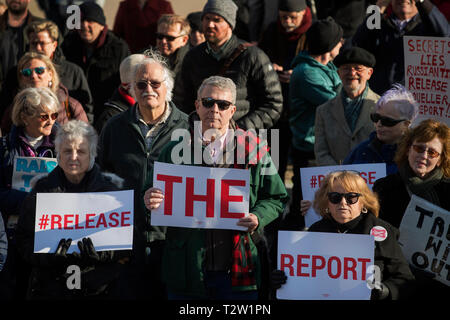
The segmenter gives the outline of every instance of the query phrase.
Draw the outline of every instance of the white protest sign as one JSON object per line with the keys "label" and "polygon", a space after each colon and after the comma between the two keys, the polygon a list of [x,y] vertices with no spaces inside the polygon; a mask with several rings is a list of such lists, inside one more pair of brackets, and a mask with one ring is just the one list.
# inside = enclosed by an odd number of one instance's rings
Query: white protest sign
{"label": "white protest sign", "polygon": [[246,230],[246,228],[235,225],[240,218],[249,215],[249,170],[180,165],[155,162],[153,181],[153,186],[162,190],[165,196],[162,205],[151,212],[151,225],[156,226],[170,226],[192,228]]}
{"label": "white protest sign", "polygon": [[410,264],[418,268],[435,274],[435,279],[449,286],[450,282],[449,280],[450,276],[448,265],[450,249],[449,242],[450,212],[427,201],[413,194],[403,217],[399,228],[400,232],[399,242],[405,257]]}
{"label": "white protest sign", "polygon": [[450,53],[450,38],[440,37],[432,37],[404,36],[405,81],[405,85],[408,90],[412,92],[417,102],[420,104],[418,117],[414,121],[413,126],[421,122],[422,120],[431,118],[444,123],[450,126]]}
{"label": "white protest sign", "polygon": [[287,281],[277,292],[277,299],[298,300],[369,300],[371,293],[367,281],[371,275],[369,271],[374,262],[374,237],[370,235],[344,234],[334,233],[278,231],[278,242],[277,269],[284,271],[287,277]]}
{"label": "white protest sign", "polygon": [[134,205],[133,190],[123,191],[84,193],[37,193],[36,208],[35,230],[34,253],[41,253],[55,252],[60,239],[73,239],[69,252],[78,251],[77,242],[86,236],[91,238],[96,250],[100,251],[111,250],[132,250],[133,238]]}
{"label": "white protest sign", "polygon": [[[372,189],[373,185],[376,180],[386,176],[386,163],[377,163],[375,164],[355,164],[349,165],[329,166],[313,167],[301,168],[300,171],[303,199],[313,202],[315,193],[321,185],[322,180],[326,177],[326,175],[332,172],[346,170],[359,172],[361,177],[365,180],[369,188]],[[305,215],[305,226],[309,227],[315,222],[321,219],[320,215],[311,207]]]}
{"label": "white protest sign", "polygon": [[12,181],[12,189],[28,192],[32,191],[31,190],[30,182],[32,178],[38,175],[51,172],[57,165],[57,161],[55,158],[33,157],[15,157],[14,162]]}

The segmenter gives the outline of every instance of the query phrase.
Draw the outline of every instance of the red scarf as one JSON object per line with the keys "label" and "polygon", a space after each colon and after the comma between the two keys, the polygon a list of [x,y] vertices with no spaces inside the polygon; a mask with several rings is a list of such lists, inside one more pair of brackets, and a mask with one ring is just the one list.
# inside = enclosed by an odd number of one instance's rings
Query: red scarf
{"label": "red scarf", "polygon": [[132,106],[136,103],[134,98],[131,96],[129,94],[121,85],[118,89],[119,93],[124,100],[131,106]]}
{"label": "red scarf", "polygon": [[308,6],[305,10],[305,14],[304,14],[302,22],[299,27],[298,27],[294,30],[290,32],[286,32],[286,31],[282,25],[280,20],[278,17],[277,23],[278,31],[282,34],[286,35],[287,39],[287,41],[291,42],[296,41],[308,30],[312,23],[312,16],[309,8]]}

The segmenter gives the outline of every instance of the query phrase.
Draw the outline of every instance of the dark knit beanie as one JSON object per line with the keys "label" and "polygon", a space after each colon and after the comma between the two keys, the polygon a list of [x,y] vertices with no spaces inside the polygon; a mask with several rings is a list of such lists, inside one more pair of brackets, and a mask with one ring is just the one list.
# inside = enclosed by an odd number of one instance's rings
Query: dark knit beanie
{"label": "dark knit beanie", "polygon": [[303,10],[307,8],[306,0],[281,0],[279,3],[278,10],[289,12],[298,12]]}
{"label": "dark knit beanie", "polygon": [[339,54],[332,62],[338,67],[345,64],[360,64],[372,68],[376,65],[376,59],[373,54],[364,49],[357,47],[354,47],[341,51]]}
{"label": "dark knit beanie", "polygon": [[106,25],[106,19],[102,8],[97,4],[94,2],[88,1],[83,3],[79,6],[81,14],[81,19],[84,20],[94,21],[102,25]]}
{"label": "dark knit beanie", "polygon": [[306,33],[306,39],[307,49],[309,54],[316,55],[320,55],[331,51],[339,42],[343,36],[343,30],[341,26],[335,22],[335,21],[332,17],[328,17],[328,18],[316,21],[311,26]]}
{"label": "dark knit beanie", "polygon": [[209,0],[204,7],[202,13],[202,18],[207,13],[211,13],[219,15],[225,19],[233,30],[236,23],[236,16],[238,8],[236,4],[231,0]]}
{"label": "dark knit beanie", "polygon": [[202,24],[201,22],[202,12],[200,11],[196,12],[193,12],[189,14],[188,13],[187,19],[189,22],[190,26],[193,31],[202,31]]}

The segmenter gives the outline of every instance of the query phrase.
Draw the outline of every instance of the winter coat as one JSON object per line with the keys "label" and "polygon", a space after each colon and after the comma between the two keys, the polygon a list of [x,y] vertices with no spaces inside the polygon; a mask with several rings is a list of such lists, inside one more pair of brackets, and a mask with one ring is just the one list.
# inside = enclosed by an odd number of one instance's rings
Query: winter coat
{"label": "winter coat", "polygon": [[138,0],[125,0],[120,2],[118,10],[115,19],[113,31],[118,36],[124,39],[127,43],[132,53],[137,53],[150,46],[154,46],[156,43],[156,39],[157,23],[160,17],[164,14],[173,14],[174,12],[170,2],[165,0],[157,0],[147,1],[143,9],[141,9]]}
{"label": "winter coat", "polygon": [[4,222],[1,213],[0,215],[0,272],[2,271],[6,261],[8,248],[8,240]]}
{"label": "winter coat", "polygon": [[11,215],[19,215],[20,206],[27,193],[23,191],[12,189],[12,180],[15,157],[22,156],[33,157],[31,156],[41,157],[56,158],[54,147],[54,140],[58,126],[54,125],[52,129],[52,133],[47,137],[44,137],[43,143],[35,150],[28,144],[26,139],[24,136],[22,128],[13,126],[10,133],[6,136],[1,137],[0,144],[0,210],[5,218]]}
{"label": "winter coat", "polygon": [[[237,90],[236,97],[236,111],[233,118],[241,129],[270,129],[280,117],[282,110],[282,94],[278,77],[265,53],[256,46],[250,46],[235,59],[223,76],[230,78],[234,81]],[[224,57],[219,62],[209,53],[206,41],[191,49],[186,55],[183,62],[180,75],[175,83],[174,102],[180,109],[188,114],[195,110],[194,102],[197,97],[197,90],[204,79],[214,75],[219,75],[220,70],[227,59],[243,41],[233,35],[230,39],[224,53]]]}
{"label": "winter coat", "polygon": [[[234,232],[229,230],[219,230],[167,227],[167,233],[162,266],[163,280],[166,284],[168,292],[172,294],[183,295],[202,298],[206,298],[206,290],[203,280],[207,265],[216,269],[220,259],[220,265],[227,265],[233,278],[232,266],[236,267],[232,262],[232,254],[227,255],[217,249],[224,244],[213,245],[214,241],[219,242],[228,240],[231,247]],[[244,244],[249,244],[251,255],[241,251],[241,266],[251,266],[250,272],[256,277],[256,284],[237,286],[233,286],[233,290],[238,291],[257,290],[261,282],[261,263],[256,245],[256,241],[263,239],[264,227],[281,215],[288,198],[287,192],[281,179],[274,167],[271,158],[268,165],[259,160],[252,162],[250,153],[246,150],[245,165],[234,167],[250,170],[250,188],[249,211],[257,216],[259,223],[258,227],[251,236],[246,232],[239,232],[239,245],[243,251]],[[162,151],[158,161],[173,164],[171,156],[172,150],[180,141],[173,141]],[[248,144],[254,146],[254,150],[265,150],[263,141],[258,142],[250,136]],[[269,165],[276,174],[262,174],[262,170],[267,169]],[[207,166],[194,163],[194,152],[191,153],[190,165]],[[189,120],[199,120],[198,116],[192,113]],[[193,135],[193,121],[190,121],[191,138]],[[236,125],[231,121],[230,129],[237,130]],[[192,149],[195,143],[202,143],[199,141],[191,140]],[[243,141],[235,139],[234,146]],[[213,240],[221,234],[221,239]],[[208,256],[206,252],[215,251]],[[206,146],[202,145],[202,153]],[[215,256],[220,254],[220,258]]]}
{"label": "winter coat", "polygon": [[376,136],[376,131],[374,131],[369,135],[369,139],[362,142],[352,150],[344,160],[344,164],[356,164],[379,163],[386,163],[386,174],[388,175],[397,172],[397,166],[394,160],[395,153],[397,149],[397,145],[383,144]]}
{"label": "winter coat", "polygon": [[120,77],[119,68],[121,61],[130,54],[128,45],[105,26],[103,31],[97,40],[96,46],[92,54],[89,58],[86,55],[86,47],[77,32],[71,32],[65,38],[61,46],[66,57],[66,59],[76,64],[82,68],[87,79],[94,103],[94,125],[103,110],[103,105],[111,96],[120,83]]}
{"label": "winter coat", "polygon": [[419,36],[448,37],[450,28],[446,18],[434,7],[430,14],[426,14],[419,3],[419,13],[410,20],[401,32],[393,21],[394,14],[390,15],[386,14],[382,16],[380,28],[368,28],[367,20],[372,18],[371,14],[367,17],[357,30],[352,40],[353,45],[366,49],[374,55],[376,59],[376,66],[369,82],[371,89],[381,95],[395,83],[405,84],[404,52],[403,41],[403,36]]}
{"label": "winter coat", "polygon": [[[21,211],[17,231],[17,243],[19,253],[24,260],[32,266],[28,295],[28,299],[55,299],[88,298],[94,296],[106,297],[117,294],[114,287],[115,282],[119,274],[121,266],[114,257],[110,262],[83,264],[75,258],[69,258],[64,261],[58,261],[53,253],[34,253],[35,216],[36,212],[36,193],[104,192],[120,190],[122,180],[115,175],[102,173],[97,165],[94,165],[77,186],[68,182],[62,169],[58,166],[50,173],[43,177],[37,177],[35,186],[25,199]],[[81,270],[81,290],[69,290],[67,287],[65,274],[68,266],[73,264],[78,265]],[[118,259],[121,255],[126,255],[126,251],[116,251],[114,256]]]}
{"label": "winter coat", "polygon": [[338,224],[335,220],[328,218],[324,218],[313,224],[308,230],[312,232],[331,232],[335,233],[342,232],[346,232],[350,234],[370,234],[372,228],[376,226],[381,226],[387,230],[387,238],[381,241],[375,241],[375,250],[374,255],[375,265],[379,267],[381,272],[381,282],[388,287],[390,292],[389,299],[395,300],[408,298],[409,291],[414,286],[414,277],[411,271],[398,243],[399,232],[397,228],[367,212],[362,214],[353,220],[344,224]]}
{"label": "winter coat", "polygon": [[344,108],[342,101],[342,93],[333,99],[318,107],[316,111],[315,124],[315,144],[314,148],[316,160],[319,166],[330,165],[338,165],[342,163],[352,149],[360,143],[368,138],[370,134],[375,128],[373,123],[370,118],[370,113],[374,111],[375,104],[380,97],[369,88],[366,97],[362,103],[360,113],[355,128],[352,132],[345,117]]}
{"label": "winter coat", "polygon": [[331,61],[326,65],[321,64],[312,58],[306,51],[301,51],[292,62],[293,72],[291,76],[289,93],[290,97],[290,111],[289,122],[291,130],[293,134],[293,147],[298,150],[306,152],[313,152],[315,143],[314,128],[316,110],[318,106],[323,104],[333,98],[338,94],[341,87],[341,81],[338,75],[336,66]]}

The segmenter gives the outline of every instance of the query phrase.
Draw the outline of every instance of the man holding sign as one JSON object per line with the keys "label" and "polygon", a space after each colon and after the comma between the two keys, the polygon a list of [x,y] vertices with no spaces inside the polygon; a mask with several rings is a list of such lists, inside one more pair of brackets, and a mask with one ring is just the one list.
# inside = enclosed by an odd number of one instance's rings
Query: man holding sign
{"label": "man holding sign", "polygon": [[[262,236],[264,226],[277,218],[282,212],[287,199],[287,193],[282,181],[274,168],[266,146],[256,136],[246,132],[245,135],[233,134],[239,130],[232,118],[235,111],[236,87],[231,79],[214,76],[204,80],[198,91],[196,103],[196,113],[190,115],[190,134],[193,138],[180,149],[184,141],[171,143],[162,152],[159,161],[169,163],[193,164],[202,166],[250,170],[249,211],[233,218],[242,231],[219,229],[168,228],[166,239],[166,247],[163,262],[163,278],[166,283],[170,299],[191,298],[230,299],[257,299],[261,281],[261,261],[256,246],[256,241]],[[157,210],[162,203],[167,209],[168,194],[157,188],[150,188],[145,192],[144,201],[148,210]],[[211,193],[208,189],[206,196],[196,194],[197,202],[207,201]],[[205,214],[211,216],[220,214],[207,209]],[[212,199],[224,202],[224,195]],[[172,198],[180,199],[179,195],[174,194]],[[189,157],[182,157],[188,153]],[[158,177],[158,172],[153,176]],[[199,158],[200,162],[194,161]]]}

